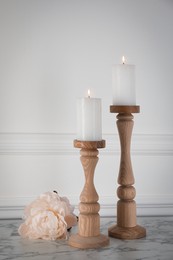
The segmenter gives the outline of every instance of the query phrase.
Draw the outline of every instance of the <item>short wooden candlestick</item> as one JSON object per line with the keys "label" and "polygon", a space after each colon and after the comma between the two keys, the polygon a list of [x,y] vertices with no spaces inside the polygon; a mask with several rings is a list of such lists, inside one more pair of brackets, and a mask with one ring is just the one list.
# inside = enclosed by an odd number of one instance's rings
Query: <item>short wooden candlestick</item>
{"label": "short wooden candlestick", "polygon": [[131,113],[140,113],[140,106],[110,106],[110,113],[118,113],[117,118],[117,126],[119,134],[120,141],[121,147],[121,153],[120,166],[118,180],[118,184],[120,184],[117,190],[117,194],[119,199],[120,199],[117,204],[117,224],[109,228],[108,231],[109,236],[116,238],[123,239],[134,239],[141,238],[146,236],[146,228],[137,225],[136,214],[136,204],[134,200],[136,193],[135,188],[131,185],[133,185],[135,181],[134,179],[131,161],[130,152],[130,147],[132,131],[134,122],[133,121],[133,116]]}
{"label": "short wooden candlestick", "polygon": [[94,173],[96,165],[98,161],[98,156],[97,158],[98,152],[97,148],[105,148],[105,140],[97,141],[84,141],[74,140],[74,147],[82,149],[80,150],[81,158],[80,159],[84,170],[85,176],[85,184],[82,192],[80,198],[79,211],[80,211],[78,227],[78,233],[69,237],[69,245],[79,248],[83,249],[103,247],[109,244],[109,239],[106,235],[100,234],[100,217],[98,213],[100,208],[98,201],[99,197],[96,191],[94,184]]}

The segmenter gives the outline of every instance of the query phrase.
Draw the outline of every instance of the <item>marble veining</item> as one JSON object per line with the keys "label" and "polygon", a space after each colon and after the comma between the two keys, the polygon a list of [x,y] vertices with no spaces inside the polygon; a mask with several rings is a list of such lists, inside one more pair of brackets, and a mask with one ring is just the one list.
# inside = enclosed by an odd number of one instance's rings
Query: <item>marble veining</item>
{"label": "marble veining", "polygon": [[[147,229],[147,237],[142,239],[125,241],[112,238],[110,238],[110,243],[107,247],[96,249],[82,250],[75,248],[69,246],[67,240],[46,241],[42,240],[34,240],[22,239],[18,234],[17,230],[22,220],[0,220],[0,260],[5,260],[9,259],[22,260],[28,259],[37,260],[53,260],[57,259],[68,260],[79,260],[77,259],[86,260],[100,260],[104,259],[111,260],[115,259],[118,260],[173,260],[173,217],[169,216],[170,217],[138,217],[138,223]],[[116,223],[114,218],[101,218],[101,233],[107,234],[107,228]],[[77,228],[73,228],[71,233],[76,233]]]}

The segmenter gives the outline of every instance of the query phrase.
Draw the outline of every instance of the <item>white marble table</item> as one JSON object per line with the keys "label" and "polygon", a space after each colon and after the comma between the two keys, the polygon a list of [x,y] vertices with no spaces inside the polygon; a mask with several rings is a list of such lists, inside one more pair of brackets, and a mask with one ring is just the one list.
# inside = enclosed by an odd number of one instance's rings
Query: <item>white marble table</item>
{"label": "white marble table", "polygon": [[[37,240],[31,240],[23,239],[18,235],[17,230],[22,220],[0,220],[0,260],[10,259],[21,260],[56,260],[54,259],[63,260],[89,260],[113,259],[120,260],[173,260],[173,217],[138,217],[138,223],[147,228],[147,237],[142,239],[136,240],[126,241],[110,238],[110,245],[104,248],[93,250],[94,249],[86,250],[81,250],[69,246],[66,240],[49,241]],[[103,234],[107,234],[107,228],[115,223],[115,218],[101,218],[101,231]],[[76,233],[76,228],[73,228],[72,233]]]}

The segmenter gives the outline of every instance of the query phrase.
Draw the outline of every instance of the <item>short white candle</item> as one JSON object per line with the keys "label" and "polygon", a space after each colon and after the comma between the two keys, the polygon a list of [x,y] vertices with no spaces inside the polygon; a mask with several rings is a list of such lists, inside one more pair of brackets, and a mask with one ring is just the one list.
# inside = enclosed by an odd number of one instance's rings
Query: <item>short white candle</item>
{"label": "short white candle", "polygon": [[114,65],[113,64],[112,73],[112,77],[113,97],[113,105],[136,105],[136,101],[135,84],[135,66],[133,65],[125,64],[125,60],[124,55],[122,59],[122,64]]}
{"label": "short white candle", "polygon": [[101,99],[97,98],[92,98],[90,97],[90,93],[88,90],[88,97],[86,98],[81,98],[77,99],[77,140],[86,141],[97,141],[102,140],[102,131],[101,112]]}

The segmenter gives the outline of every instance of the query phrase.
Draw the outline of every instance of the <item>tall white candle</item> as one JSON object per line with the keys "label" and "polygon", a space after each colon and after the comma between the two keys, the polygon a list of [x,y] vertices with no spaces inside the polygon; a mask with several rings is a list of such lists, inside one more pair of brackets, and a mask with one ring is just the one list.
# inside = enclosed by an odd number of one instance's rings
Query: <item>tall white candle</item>
{"label": "tall white candle", "polygon": [[133,65],[125,64],[125,60],[124,55],[122,59],[122,64],[114,65],[113,64],[112,73],[112,77],[113,97],[113,105],[136,105],[136,101],[135,84],[135,66]]}
{"label": "tall white candle", "polygon": [[101,99],[97,98],[91,98],[90,95],[86,98],[81,98],[77,99],[77,138],[78,140],[87,141],[97,141],[102,140],[102,131],[101,112]]}

